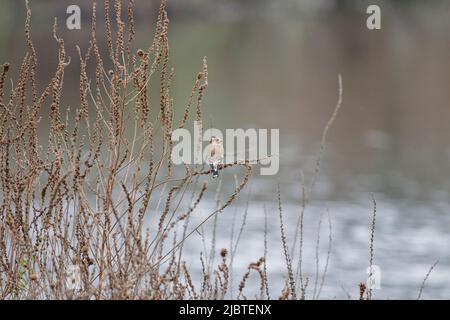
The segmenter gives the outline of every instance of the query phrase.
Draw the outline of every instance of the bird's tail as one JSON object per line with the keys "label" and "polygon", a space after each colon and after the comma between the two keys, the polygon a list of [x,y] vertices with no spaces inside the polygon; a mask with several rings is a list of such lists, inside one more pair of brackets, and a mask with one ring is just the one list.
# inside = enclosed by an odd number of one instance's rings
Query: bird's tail
{"label": "bird's tail", "polygon": [[211,169],[212,173],[212,177],[215,178],[217,178],[219,176],[218,165],[216,164],[210,164]]}

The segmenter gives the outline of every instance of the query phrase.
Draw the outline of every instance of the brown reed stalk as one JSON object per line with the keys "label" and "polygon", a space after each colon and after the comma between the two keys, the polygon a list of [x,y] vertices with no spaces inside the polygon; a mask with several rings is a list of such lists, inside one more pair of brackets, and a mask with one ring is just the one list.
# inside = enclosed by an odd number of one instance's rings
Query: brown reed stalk
{"label": "brown reed stalk", "polygon": [[[250,180],[253,165],[248,161],[238,161],[218,166],[223,171],[236,167],[244,169],[232,192],[222,200],[222,188],[216,190],[216,209],[189,231],[189,219],[201,209],[201,204],[209,198],[208,181],[195,183],[211,175],[211,169],[197,166],[176,169],[170,159],[173,148],[171,134],[176,127],[173,89],[175,72],[170,63],[169,22],[166,0],[161,1],[154,34],[147,49],[133,49],[133,41],[136,36],[133,0],[128,1],[126,9],[120,0],[104,0],[104,31],[106,55],[102,52],[97,15],[97,5],[93,2],[89,45],[85,51],[82,45],[76,47],[78,70],[68,68],[71,61],[65,41],[58,33],[57,20],[49,30],[57,44],[56,65],[48,83],[40,84],[39,53],[32,37],[32,17],[30,4],[26,2],[25,34],[26,50],[18,70],[17,82],[10,78],[12,66],[4,63],[0,79],[0,299],[185,299],[224,299],[232,289],[233,260],[246,225],[251,195],[249,191],[245,210],[235,243],[220,251],[221,262],[213,269],[216,244],[214,236],[210,248],[199,255],[202,272],[200,286],[196,283],[185,261],[181,250],[186,241],[201,230],[204,241],[203,229],[214,217],[214,229],[222,211],[234,204]],[[203,123],[206,91],[209,85],[207,60],[204,56],[201,70],[197,75],[178,127],[185,127],[191,119]],[[259,297],[270,299],[267,275],[268,219],[265,212],[264,257],[250,264],[239,285],[238,298],[245,298],[244,291],[252,273],[257,273],[259,280]],[[285,234],[280,189],[277,190],[283,249],[287,266],[288,280],[283,296],[294,300],[297,294],[291,259]],[[342,85],[340,78],[340,99],[322,135],[321,147],[312,181],[303,193],[300,235],[300,249],[303,244],[303,213],[318,174],[327,133],[341,105]],[[79,100],[72,109],[66,108],[65,103],[66,76],[77,77]],[[80,282],[76,288],[70,288],[70,268],[77,270]],[[156,78],[159,91],[156,98],[150,95],[150,81]],[[300,274],[302,299],[309,282]],[[42,135],[39,130],[44,127],[46,117],[49,121],[48,135]],[[320,285],[315,296],[319,296],[327,270],[328,258]]]}
{"label": "brown reed stalk", "polygon": [[430,275],[436,266],[439,262],[439,260],[437,260],[430,268],[426,274],[424,278],[420,287],[418,295],[416,300],[420,300],[420,299],[422,295],[423,290],[425,287],[426,282],[428,279]]}
{"label": "brown reed stalk", "polygon": [[263,270],[264,272],[264,282],[265,292],[267,300],[270,300],[270,297],[268,281],[267,264],[268,244],[268,226],[267,221],[268,223],[267,210],[266,205],[264,205],[264,261],[265,261]]}
{"label": "brown reed stalk", "polygon": [[325,283],[325,279],[327,275],[328,268],[332,249],[332,243],[333,239],[332,234],[332,223],[330,215],[328,210],[327,209],[328,223],[329,229],[328,244],[327,255],[325,264],[320,284],[318,292],[316,298],[317,299],[319,298],[324,284]]}
{"label": "brown reed stalk", "polygon": [[247,270],[247,271],[242,278],[239,284],[238,289],[238,294],[237,299],[241,299],[242,297],[245,301],[247,299],[243,293],[244,290],[247,282],[250,276],[252,270],[256,271],[258,273],[260,280],[260,287],[261,291],[264,285],[264,275],[262,269],[261,271],[261,266],[265,263],[264,258],[261,257],[257,262],[253,262],[248,265]]}
{"label": "brown reed stalk", "polygon": [[339,73],[338,78],[338,96],[336,104],[332,114],[325,126],[321,136],[320,149],[316,158],[316,160],[313,175],[309,185],[307,187],[303,171],[300,172],[301,178],[302,193],[300,214],[297,221],[291,255],[294,256],[298,238],[300,238],[299,243],[299,252],[297,273],[300,280],[300,290],[304,296],[304,284],[302,270],[302,260],[304,217],[305,211],[310,199],[311,194],[317,181],[320,171],[321,163],[325,148],[326,141],[328,134],[328,132],[336,119],[339,111],[342,105],[343,97],[343,86],[342,77]]}
{"label": "brown reed stalk", "polygon": [[297,299],[296,298],[296,294],[295,281],[293,273],[291,259],[289,253],[286,237],[284,227],[283,218],[283,214],[281,196],[280,186],[278,183],[277,190],[278,208],[280,221],[280,225],[281,237],[286,264],[289,284],[290,294],[293,300]]}
{"label": "brown reed stalk", "polygon": [[[370,268],[369,279],[372,275],[372,270],[374,255],[374,242],[375,232],[376,222],[377,204],[374,196],[373,193],[371,194],[373,205],[373,210],[371,226],[370,241],[370,251],[369,268]],[[370,286],[367,290],[367,300],[371,300],[372,298],[372,290]]]}

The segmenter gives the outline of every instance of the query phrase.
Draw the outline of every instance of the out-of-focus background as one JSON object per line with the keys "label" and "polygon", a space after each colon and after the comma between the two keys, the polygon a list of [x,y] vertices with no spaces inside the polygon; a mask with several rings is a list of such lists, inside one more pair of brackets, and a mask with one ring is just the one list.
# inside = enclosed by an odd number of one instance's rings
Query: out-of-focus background
{"label": "out-of-focus background", "polygon": [[[374,291],[374,298],[416,298],[422,281],[430,266],[440,260],[427,281],[423,298],[450,298],[450,200],[450,1],[428,1],[262,0],[169,0],[171,66],[175,68],[174,90],[175,108],[183,109],[204,56],[208,57],[210,85],[205,98],[205,115],[218,128],[279,128],[281,140],[280,173],[272,177],[255,177],[251,189],[248,217],[235,263],[236,273],[244,271],[249,260],[257,260],[263,251],[264,204],[269,210],[269,244],[268,263],[269,281],[275,296],[283,286],[284,267],[276,209],[276,184],[280,181],[288,230],[291,234],[300,210],[301,195],[300,170],[304,171],[307,180],[311,178],[323,128],[334,108],[338,92],[337,74],[342,74],[344,89],[342,110],[329,132],[319,180],[306,214],[305,272],[314,280],[315,251],[319,214],[329,211],[333,225],[333,246],[328,273],[321,298],[346,298],[348,293],[355,299],[358,295],[358,282],[365,281],[369,257],[370,219],[372,210],[371,191],[375,194],[378,204],[374,263],[381,268],[381,289]],[[56,45],[51,35],[54,16],[58,18],[61,33],[73,62],[66,74],[78,68],[75,46],[88,47],[90,28],[91,0],[35,0],[30,3],[33,11],[33,35],[38,51],[40,83],[44,84],[52,74],[57,62]],[[24,1],[2,0],[0,14],[0,62],[8,61],[18,69],[25,47],[23,28],[25,9]],[[152,38],[159,1],[136,0],[136,49],[147,46]],[[77,3],[82,9],[82,30],[69,31],[65,27],[66,7]],[[233,213],[233,209],[219,217],[218,247],[228,246]],[[366,8],[370,3],[381,6],[382,30],[373,31],[366,29]],[[68,76],[65,81],[66,104],[76,104],[79,91],[66,88],[78,85],[78,78]],[[328,230],[326,215],[322,222],[320,249],[320,269],[325,265]],[[192,269],[197,264],[199,247],[192,241],[187,244],[187,254],[192,254]],[[103,31],[103,8],[99,1],[99,32]],[[245,208],[244,196],[238,204]],[[236,212],[238,223],[243,213]]]}

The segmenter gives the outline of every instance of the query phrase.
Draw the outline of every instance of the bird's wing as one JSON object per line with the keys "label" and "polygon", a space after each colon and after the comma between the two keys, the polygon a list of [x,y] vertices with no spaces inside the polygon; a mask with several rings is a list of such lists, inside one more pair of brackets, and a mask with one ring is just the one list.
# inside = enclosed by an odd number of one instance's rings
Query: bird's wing
{"label": "bird's wing", "polygon": [[206,149],[206,159],[205,159],[208,163],[212,163],[213,162],[214,154],[215,153],[213,145],[209,144]]}

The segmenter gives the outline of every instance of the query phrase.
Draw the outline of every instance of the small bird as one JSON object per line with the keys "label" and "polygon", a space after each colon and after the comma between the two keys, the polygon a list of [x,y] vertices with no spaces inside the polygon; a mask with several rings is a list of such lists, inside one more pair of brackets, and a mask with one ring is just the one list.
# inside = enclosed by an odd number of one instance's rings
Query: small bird
{"label": "small bird", "polygon": [[206,150],[207,154],[206,155],[206,160],[209,165],[210,165],[212,172],[212,177],[216,179],[219,175],[218,167],[221,162],[222,164],[222,160],[224,155],[224,150],[222,142],[222,139],[218,137],[212,136],[209,144]]}

